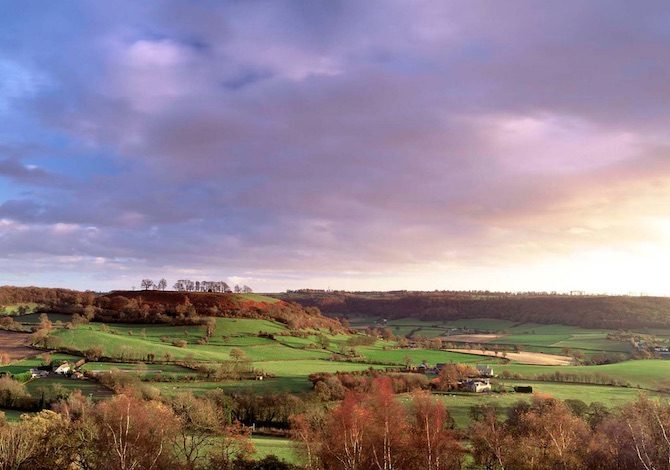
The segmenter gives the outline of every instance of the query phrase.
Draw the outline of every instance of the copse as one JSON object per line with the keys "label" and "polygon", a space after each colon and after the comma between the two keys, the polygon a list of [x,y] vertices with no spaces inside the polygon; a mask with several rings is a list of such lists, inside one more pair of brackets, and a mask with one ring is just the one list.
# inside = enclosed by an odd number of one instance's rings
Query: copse
{"label": "copse", "polygon": [[414,392],[408,407],[395,398],[390,378],[380,378],[373,381],[371,392],[364,394],[347,390],[342,402],[324,415],[314,414],[302,414],[293,418],[293,436],[301,445],[302,452],[308,469],[340,469],[344,470],[367,469],[404,469],[453,470],[461,468],[464,451],[450,427],[451,420],[446,409],[437,399],[426,392]]}
{"label": "copse", "polygon": [[[101,470],[129,470],[133,469],[164,470],[226,469],[235,470],[249,468],[249,462],[253,449],[248,428],[236,423],[228,423],[220,414],[215,403],[189,396],[175,398],[172,403],[137,398],[134,394],[122,394],[97,404],[78,393],[58,403],[53,410],[44,410],[34,415],[24,415],[19,423],[8,424],[0,420],[0,469],[31,470],[46,470],[66,468],[83,468]],[[279,462],[276,469],[289,468]]]}

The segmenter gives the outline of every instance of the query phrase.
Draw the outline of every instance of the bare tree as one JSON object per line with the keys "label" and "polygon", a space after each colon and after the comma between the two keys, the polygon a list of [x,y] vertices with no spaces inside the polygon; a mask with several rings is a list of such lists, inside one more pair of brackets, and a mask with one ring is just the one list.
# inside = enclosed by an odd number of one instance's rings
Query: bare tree
{"label": "bare tree", "polygon": [[164,291],[167,287],[167,282],[164,278],[160,280],[157,285],[158,290]]}
{"label": "bare tree", "polygon": [[144,279],[141,281],[141,285],[144,290],[148,290],[154,286],[154,282],[152,280],[148,279]]}

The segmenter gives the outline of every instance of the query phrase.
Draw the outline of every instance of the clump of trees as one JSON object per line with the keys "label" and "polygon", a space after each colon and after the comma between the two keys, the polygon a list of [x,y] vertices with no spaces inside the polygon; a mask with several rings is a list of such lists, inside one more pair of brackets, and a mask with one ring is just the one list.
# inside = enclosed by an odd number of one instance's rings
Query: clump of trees
{"label": "clump of trees", "polygon": [[175,291],[186,292],[202,292],[225,293],[233,292],[230,287],[225,281],[194,281],[187,279],[183,280],[179,280],[174,284],[173,288]]}
{"label": "clump of trees", "polygon": [[446,408],[434,397],[425,392],[417,392],[412,395],[409,406],[405,406],[395,398],[390,378],[375,379],[369,394],[347,391],[342,402],[331,411],[323,414],[300,414],[293,418],[293,437],[300,443],[307,469],[340,469],[344,470],[365,469],[407,469],[448,470],[461,468],[465,450],[460,444],[455,433],[450,428],[452,421]]}
{"label": "clump of trees", "polygon": [[476,463],[488,469],[510,469],[529,470],[552,469],[573,469],[618,470],[638,468],[643,469],[669,469],[670,442],[668,438],[668,431],[670,424],[670,405],[642,398],[621,408],[610,411],[595,403],[589,406],[578,400],[562,401],[547,397],[535,397],[529,402],[519,402],[510,409],[506,417],[501,415],[494,407],[484,407],[473,410],[474,422],[469,431],[474,459]]}
{"label": "clump of trees", "polygon": [[379,371],[381,370],[371,370],[347,372],[325,373],[316,373],[309,376],[317,397],[322,401],[342,400],[348,390],[360,393],[369,393],[373,388],[377,380],[384,378],[388,381],[394,393],[405,393],[428,389],[431,384],[426,374]]}
{"label": "clump of trees", "polygon": [[[258,467],[251,460],[254,449],[248,428],[230,419],[215,401],[197,398],[190,395],[180,395],[169,401],[144,400],[129,392],[96,404],[79,393],[75,393],[57,404],[53,410],[44,410],[35,415],[23,417],[20,423],[9,424],[0,419],[0,468],[45,470],[56,468],[124,469],[174,469],[193,470],[222,469],[239,470]],[[275,459],[273,468],[287,469],[292,467]]]}

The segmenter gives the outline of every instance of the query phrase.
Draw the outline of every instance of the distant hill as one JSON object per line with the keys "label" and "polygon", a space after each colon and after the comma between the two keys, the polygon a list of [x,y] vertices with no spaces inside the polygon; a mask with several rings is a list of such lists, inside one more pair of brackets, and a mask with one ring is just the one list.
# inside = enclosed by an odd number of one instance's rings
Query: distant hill
{"label": "distant hill", "polygon": [[578,296],[535,294],[516,294],[480,292],[346,292],[298,291],[276,295],[283,300],[297,302],[305,306],[315,306],[329,316],[370,316],[388,318],[412,317],[428,320],[445,320],[463,318],[494,318],[521,322],[554,323],[594,328],[622,329],[643,328],[670,328],[670,297],[587,296]]}

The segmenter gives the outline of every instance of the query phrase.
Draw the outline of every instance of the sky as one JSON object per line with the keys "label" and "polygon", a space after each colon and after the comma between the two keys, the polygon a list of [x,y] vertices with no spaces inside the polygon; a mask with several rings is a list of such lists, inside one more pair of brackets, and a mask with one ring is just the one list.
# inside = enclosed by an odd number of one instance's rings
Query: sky
{"label": "sky", "polygon": [[670,4],[666,1],[478,1],[313,0],[42,2],[0,1],[0,284],[56,286],[98,290],[132,288],[145,278],[225,280],[247,284],[258,291],[310,288],[360,290],[423,289],[670,294]]}

